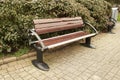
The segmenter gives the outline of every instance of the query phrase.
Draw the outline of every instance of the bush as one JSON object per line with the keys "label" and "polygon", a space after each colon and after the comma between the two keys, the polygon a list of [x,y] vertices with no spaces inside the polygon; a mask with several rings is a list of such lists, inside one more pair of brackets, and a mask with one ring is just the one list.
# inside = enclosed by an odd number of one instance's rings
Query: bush
{"label": "bush", "polygon": [[91,18],[92,16],[95,20],[95,25],[97,29],[101,31],[106,29],[108,27],[106,26],[110,16],[111,16],[111,5],[107,2],[103,0],[76,0],[77,2],[84,5],[90,12]]}
{"label": "bush", "polygon": [[110,15],[111,15],[111,8],[110,4],[105,1],[101,0],[91,0],[93,1],[87,0],[58,0],[58,2],[57,2],[54,0],[25,0],[27,1],[21,0],[5,0],[0,2],[0,23],[0,51],[5,53],[8,52],[12,52],[18,50],[20,47],[28,45],[28,36],[27,34],[29,29],[33,27],[33,23],[32,20],[36,18],[46,18],[63,17],[71,17],[80,16],[82,17],[84,21],[88,21],[94,25],[95,25],[98,30],[103,30],[106,28],[106,24]]}
{"label": "bush", "polygon": [[112,4],[120,4],[120,0],[105,0],[111,3]]}
{"label": "bush", "polygon": [[27,15],[25,15],[18,13],[22,10],[20,10],[22,6],[18,3],[17,4],[13,3],[12,4],[9,0],[8,2],[2,3],[0,3],[1,8],[0,9],[0,13],[1,11],[0,16],[0,45],[2,45],[1,51],[2,51],[6,52],[4,53],[14,51],[19,50],[17,49],[21,46],[19,45],[23,46],[26,45],[27,39],[28,38],[26,32],[28,32],[28,28],[30,28],[32,24],[32,21],[31,16]]}

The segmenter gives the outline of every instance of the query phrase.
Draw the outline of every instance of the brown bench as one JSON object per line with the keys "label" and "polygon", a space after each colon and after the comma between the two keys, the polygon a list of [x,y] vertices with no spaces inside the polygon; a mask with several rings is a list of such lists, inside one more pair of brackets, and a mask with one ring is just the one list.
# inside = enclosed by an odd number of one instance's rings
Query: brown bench
{"label": "brown bench", "polygon": [[113,18],[110,17],[108,22],[107,25],[107,29],[109,30],[106,30],[110,33],[114,34],[114,32],[112,32],[112,30],[115,26],[117,21]]}
{"label": "brown bench", "polygon": [[[91,41],[91,37],[95,36],[98,32],[97,31],[91,24],[83,22],[82,18],[80,17],[76,17],[72,18],[63,18],[47,19],[38,19],[34,20],[34,25],[35,25],[34,29],[31,29],[30,32],[29,44],[33,46],[37,52],[37,60],[34,60],[33,63],[36,67],[42,70],[49,70],[48,64],[44,63],[43,58],[43,53],[45,50],[54,48],[60,46],[70,43],[81,40],[82,39],[86,39],[85,45],[89,47],[91,47],[90,43]],[[94,31],[93,33],[89,33],[85,31],[83,31],[83,29],[85,25],[87,25]],[[43,38],[41,38],[43,34],[46,37],[47,34],[48,36],[48,32],[49,34],[56,33],[57,33],[57,36],[52,36],[51,38],[51,36],[48,38],[41,39]],[[34,39],[36,38],[36,40],[35,40],[32,39],[33,35],[35,37]],[[70,33],[64,33],[63,35],[63,32],[68,32]],[[71,31],[71,34],[70,32],[68,31]]]}

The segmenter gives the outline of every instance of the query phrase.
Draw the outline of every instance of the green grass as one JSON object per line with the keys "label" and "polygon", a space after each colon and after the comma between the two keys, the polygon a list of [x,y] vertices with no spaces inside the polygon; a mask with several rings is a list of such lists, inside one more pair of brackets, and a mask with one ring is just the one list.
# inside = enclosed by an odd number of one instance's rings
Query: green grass
{"label": "green grass", "polygon": [[15,53],[14,55],[17,57],[18,57],[25,54],[29,52],[29,48],[25,47],[20,49],[16,52]]}
{"label": "green grass", "polygon": [[3,53],[0,52],[0,59],[4,57],[4,58],[9,57],[16,56],[14,57],[19,57],[29,52],[31,50],[29,48],[26,47],[20,48],[17,52],[13,53],[5,53],[7,54]]}
{"label": "green grass", "polygon": [[3,53],[0,53],[0,58],[4,57],[3,56]]}
{"label": "green grass", "polygon": [[118,15],[118,21],[120,21],[120,12]]}

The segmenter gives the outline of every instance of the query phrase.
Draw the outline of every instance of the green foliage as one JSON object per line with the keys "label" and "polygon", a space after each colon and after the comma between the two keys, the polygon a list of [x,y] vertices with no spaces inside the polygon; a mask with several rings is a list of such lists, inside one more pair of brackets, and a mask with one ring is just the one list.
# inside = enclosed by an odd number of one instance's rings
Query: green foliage
{"label": "green foliage", "polygon": [[22,13],[19,13],[21,10],[22,5],[18,4],[20,3],[12,3],[9,1],[8,1],[4,3],[0,3],[1,8],[0,9],[0,13],[1,11],[0,16],[0,45],[2,46],[1,49],[3,50],[0,50],[6,53],[7,52],[16,51],[20,46],[20,45],[24,46],[26,44],[28,37],[28,35],[26,33],[28,32],[28,28],[30,28],[32,24],[32,21],[31,16],[20,14]]}
{"label": "green foliage", "polygon": [[112,4],[120,4],[120,0],[105,0],[111,3]]}
{"label": "green foliage", "polygon": [[77,2],[84,5],[90,12],[91,18],[92,16],[95,20],[94,23],[95,21],[95,25],[98,30],[100,30],[100,31],[105,29],[106,28],[108,27],[106,25],[108,24],[106,24],[108,20],[111,15],[111,5],[107,2],[103,0],[76,0]]}
{"label": "green foliage", "polygon": [[4,52],[4,53],[16,51],[22,46],[24,46],[28,45],[28,29],[29,29],[33,28],[33,24],[32,20],[36,18],[45,18],[64,17],[71,17],[80,16],[85,20],[83,21],[88,21],[94,25],[98,30],[102,30],[106,28],[106,26],[108,19],[111,14],[111,5],[105,1],[101,0],[58,0],[58,2],[57,2],[54,0],[3,0],[3,3],[1,0],[0,5],[0,52]]}

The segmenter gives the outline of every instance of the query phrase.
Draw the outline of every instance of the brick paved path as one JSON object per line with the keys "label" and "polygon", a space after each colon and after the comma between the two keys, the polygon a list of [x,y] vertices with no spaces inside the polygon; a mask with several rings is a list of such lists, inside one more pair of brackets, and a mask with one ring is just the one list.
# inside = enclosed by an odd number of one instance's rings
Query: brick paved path
{"label": "brick paved path", "polygon": [[0,66],[0,80],[120,80],[120,24],[119,22],[114,30],[114,32],[117,34],[113,34],[103,33],[95,37],[92,42],[96,47],[96,49],[92,49],[81,46],[78,44],[73,44],[63,49],[52,52],[53,51],[44,54],[45,60],[47,62],[50,67],[50,71],[46,72],[39,70],[36,68],[31,64],[31,60],[35,59],[35,57],[32,57],[18,61],[13,62],[3,65]]}

